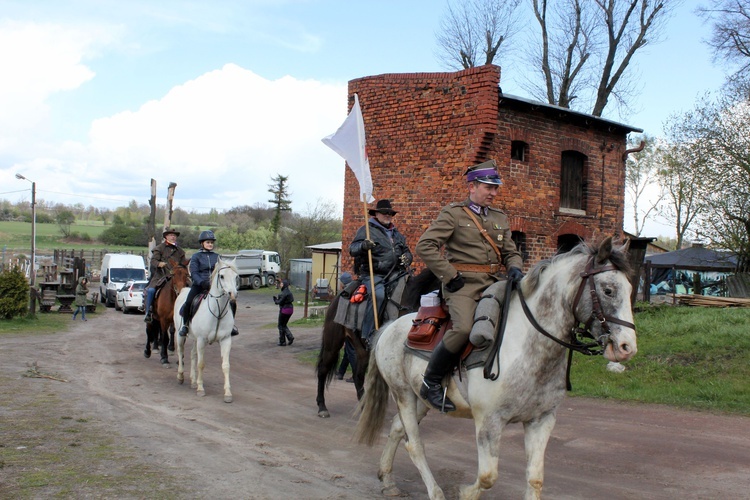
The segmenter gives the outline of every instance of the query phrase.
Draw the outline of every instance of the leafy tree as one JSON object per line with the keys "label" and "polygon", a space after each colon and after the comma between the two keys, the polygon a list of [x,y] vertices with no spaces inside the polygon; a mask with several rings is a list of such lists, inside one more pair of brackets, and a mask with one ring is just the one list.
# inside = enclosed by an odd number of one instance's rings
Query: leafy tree
{"label": "leafy tree", "polygon": [[102,243],[113,245],[128,246],[148,246],[148,237],[145,226],[137,227],[128,226],[123,224],[114,224],[102,232],[99,238]]}
{"label": "leafy tree", "polygon": [[342,222],[336,211],[335,204],[318,199],[314,206],[307,205],[305,213],[299,215],[295,214],[289,222],[288,226],[279,232],[279,239],[277,248],[282,260],[282,268],[286,268],[289,258],[309,257],[311,253],[307,246],[341,240],[342,228]]}
{"label": "leafy tree", "polygon": [[271,222],[271,229],[275,236],[278,234],[281,223],[282,213],[286,211],[291,211],[291,200],[287,199],[290,194],[288,191],[288,176],[282,176],[280,174],[272,178],[273,184],[269,185],[268,193],[269,192],[273,194],[273,200],[268,200],[275,208],[274,216]]}
{"label": "leafy tree", "polygon": [[487,64],[492,64],[498,56],[503,43],[507,41],[518,32],[518,21],[517,10],[520,0],[495,1],[475,0],[462,0],[447,4],[447,12],[441,21],[440,30],[437,34],[437,42],[440,49],[439,56],[449,68],[460,70]]}
{"label": "leafy tree", "polygon": [[58,211],[57,215],[56,220],[60,230],[64,237],[70,237],[71,233],[71,226],[75,221],[75,216],[71,210],[63,209]]}
{"label": "leafy tree", "polygon": [[[644,149],[640,152],[631,154],[627,157],[626,168],[625,193],[633,209],[633,219],[636,236],[640,236],[646,222],[653,214],[657,213],[659,204],[664,197],[664,190],[659,188],[657,183],[659,171],[664,169],[664,144],[658,142],[654,137],[644,136],[635,138],[643,141]],[[659,190],[655,193],[651,192],[655,187]]]}
{"label": "leafy tree", "polygon": [[6,270],[0,272],[0,318],[7,319],[22,315],[27,311],[29,300],[29,284],[24,274],[18,266],[14,266]]}

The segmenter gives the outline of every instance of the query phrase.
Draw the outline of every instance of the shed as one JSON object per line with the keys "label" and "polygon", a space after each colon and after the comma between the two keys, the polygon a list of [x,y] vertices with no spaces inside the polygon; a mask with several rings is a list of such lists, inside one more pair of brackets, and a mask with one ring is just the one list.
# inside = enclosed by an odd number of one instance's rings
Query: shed
{"label": "shed", "polygon": [[290,285],[295,287],[304,289],[306,285],[306,281],[307,273],[312,271],[312,259],[290,259],[289,262],[290,269],[289,276]]}
{"label": "shed", "polygon": [[318,284],[319,280],[337,291],[338,278],[341,272],[340,270],[342,246],[342,241],[335,241],[337,242],[323,243],[305,247],[310,250],[312,254],[312,281],[311,286]]}

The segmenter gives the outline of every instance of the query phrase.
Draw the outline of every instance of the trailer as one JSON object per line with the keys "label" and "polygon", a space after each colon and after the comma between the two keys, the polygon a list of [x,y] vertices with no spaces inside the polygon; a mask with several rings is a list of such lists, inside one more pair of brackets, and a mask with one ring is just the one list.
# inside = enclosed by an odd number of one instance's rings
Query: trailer
{"label": "trailer", "polygon": [[256,289],[262,286],[275,286],[278,279],[278,275],[280,271],[280,257],[277,252],[255,249],[250,250],[241,250],[235,254],[229,254],[221,255],[222,259],[229,260],[233,260],[238,272],[240,282],[238,286],[252,289]]}

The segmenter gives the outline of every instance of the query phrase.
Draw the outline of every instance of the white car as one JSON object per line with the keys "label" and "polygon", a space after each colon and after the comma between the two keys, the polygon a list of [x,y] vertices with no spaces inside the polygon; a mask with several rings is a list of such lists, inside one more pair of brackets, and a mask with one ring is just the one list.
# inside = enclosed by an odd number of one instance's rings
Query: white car
{"label": "white car", "polygon": [[145,304],[145,289],[148,281],[142,280],[130,280],[116,293],[115,310],[122,310],[124,314],[133,311],[142,311]]}

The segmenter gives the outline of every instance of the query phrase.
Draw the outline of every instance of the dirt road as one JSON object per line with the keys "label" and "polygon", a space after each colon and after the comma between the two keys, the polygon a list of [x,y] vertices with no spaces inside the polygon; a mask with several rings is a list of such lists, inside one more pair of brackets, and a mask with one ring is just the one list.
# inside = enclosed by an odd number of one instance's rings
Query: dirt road
{"label": "dirt road", "polygon": [[[0,336],[0,377],[4,383],[1,418],[36,399],[54,397],[64,402],[58,412],[76,413],[106,429],[120,446],[132,452],[115,460],[95,454],[87,457],[93,469],[105,465],[113,476],[134,463],[180,486],[170,493],[180,498],[251,499],[358,499],[382,497],[376,472],[383,439],[373,449],[350,442],[355,394],[354,385],[335,380],[326,396],[332,417],[324,420],[316,416],[314,367],[297,362],[296,355],[318,348],[319,329],[293,329],[297,339],[291,347],[276,347],[276,309],[268,295],[244,290],[239,299],[238,319],[241,335],[234,340],[231,355],[232,404],[223,403],[219,346],[209,346],[205,381],[206,397],[197,397],[188,382],[177,384],[175,355],[170,368],[163,368],[156,353],[149,359],[143,358],[144,329],[141,315],[127,315],[100,307],[87,323],[78,322],[68,331],[50,335]],[[546,453],[545,498],[668,499],[747,498],[750,473],[750,419],[671,410],[665,407],[636,405],[568,398],[559,409],[557,424]],[[457,498],[459,485],[474,481],[476,461],[472,422],[430,414],[422,425],[431,467],[449,498]],[[505,434],[499,481],[484,498],[522,498],[524,485],[524,455],[521,426],[512,425]],[[426,498],[425,488],[402,446],[395,463],[399,487],[414,499]],[[7,464],[0,472],[0,494],[13,496],[14,475],[22,468]],[[165,497],[146,479],[132,491],[132,498]],[[22,376],[34,361],[42,373],[52,373],[68,382]],[[17,435],[0,437],[1,446],[14,450],[23,444]],[[71,493],[73,497],[100,497],[90,486]],[[47,441],[70,438],[63,433],[47,437]],[[36,498],[48,497],[51,492],[40,487]],[[62,418],[47,407],[49,420]]]}

